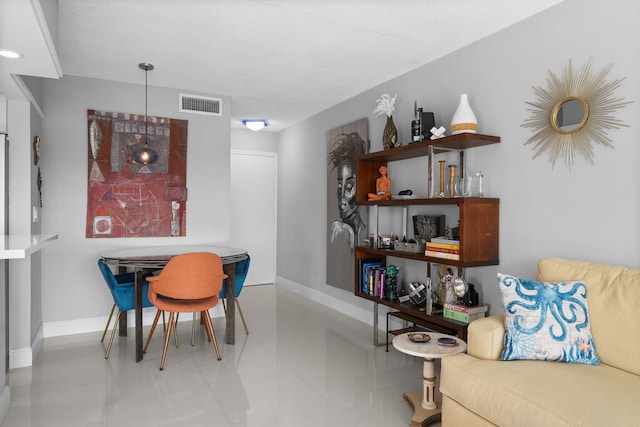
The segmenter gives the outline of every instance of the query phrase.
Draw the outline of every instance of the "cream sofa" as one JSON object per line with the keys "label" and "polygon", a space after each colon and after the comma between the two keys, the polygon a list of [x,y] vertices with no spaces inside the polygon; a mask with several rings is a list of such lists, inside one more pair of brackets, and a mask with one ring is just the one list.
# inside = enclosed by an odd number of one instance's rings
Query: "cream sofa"
{"label": "cream sofa", "polygon": [[640,269],[636,269],[553,258],[539,260],[537,281],[585,280],[592,334],[601,364],[596,366],[558,362],[525,360],[501,361],[504,334],[503,315],[489,317],[472,322],[468,328],[468,353],[443,358],[441,363],[442,427],[483,426],[493,425],[521,427],[578,426],[640,426]]}

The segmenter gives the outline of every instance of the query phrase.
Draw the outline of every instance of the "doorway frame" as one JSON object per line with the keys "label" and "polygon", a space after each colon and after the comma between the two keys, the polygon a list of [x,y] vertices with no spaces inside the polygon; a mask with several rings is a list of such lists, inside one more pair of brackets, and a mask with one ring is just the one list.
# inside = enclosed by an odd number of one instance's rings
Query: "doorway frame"
{"label": "doorway frame", "polygon": [[[273,213],[274,217],[272,247],[273,259],[272,272],[273,270],[273,282],[274,284],[277,276],[277,238],[278,232],[277,227],[278,223],[277,218],[278,196],[278,153],[270,151],[247,150],[239,149],[230,149],[230,156],[248,156],[271,157],[274,161],[274,171],[273,180],[274,198]],[[232,172],[230,164],[230,166],[230,184]],[[259,285],[263,283],[257,283],[253,285]],[[234,215],[232,211],[230,215]],[[229,237],[233,240],[232,236]]]}

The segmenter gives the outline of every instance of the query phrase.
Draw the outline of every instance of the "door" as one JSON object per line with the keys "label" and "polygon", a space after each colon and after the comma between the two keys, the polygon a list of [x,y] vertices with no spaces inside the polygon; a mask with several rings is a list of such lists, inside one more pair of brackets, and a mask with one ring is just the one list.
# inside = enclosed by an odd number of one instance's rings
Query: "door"
{"label": "door", "polygon": [[245,285],[275,283],[276,223],[277,189],[277,153],[231,150],[230,174],[231,192],[231,245],[246,249],[251,257],[251,262]]}

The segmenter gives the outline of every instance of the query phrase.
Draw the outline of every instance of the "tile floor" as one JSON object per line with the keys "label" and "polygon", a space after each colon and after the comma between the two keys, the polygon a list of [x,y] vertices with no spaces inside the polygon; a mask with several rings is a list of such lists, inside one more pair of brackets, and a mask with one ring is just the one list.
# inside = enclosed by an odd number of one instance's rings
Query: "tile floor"
{"label": "tile floor", "polygon": [[194,348],[190,344],[190,322],[183,322],[179,328],[180,348],[170,346],[164,371],[158,370],[161,353],[161,336],[157,333],[142,363],[134,363],[133,331],[125,338],[116,338],[110,359],[104,360],[100,332],[45,339],[33,367],[12,370],[9,374],[11,405],[2,427],[77,426],[200,426],[321,427],[330,426],[407,427],[413,411],[401,396],[406,391],[421,393],[422,360],[396,351],[372,346],[371,327],[316,303],[280,286],[266,285],[245,288],[240,299],[249,325],[250,335],[246,336],[238,317],[236,345],[223,344],[224,318],[216,318],[214,322],[223,359],[217,362],[213,349],[200,327]]}

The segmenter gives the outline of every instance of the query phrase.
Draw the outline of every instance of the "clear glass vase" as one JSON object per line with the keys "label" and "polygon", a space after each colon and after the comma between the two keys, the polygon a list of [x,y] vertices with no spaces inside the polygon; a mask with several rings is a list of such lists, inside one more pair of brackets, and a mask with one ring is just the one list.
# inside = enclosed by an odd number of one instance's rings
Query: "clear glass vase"
{"label": "clear glass vase", "polygon": [[484,177],[482,171],[477,171],[475,172],[467,172],[465,179],[464,188],[464,197],[484,197]]}

